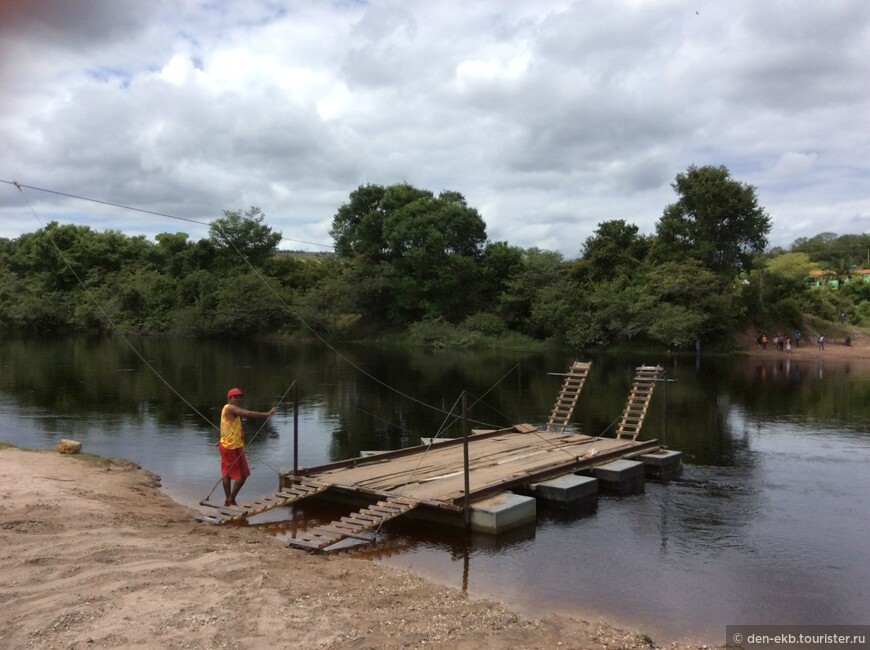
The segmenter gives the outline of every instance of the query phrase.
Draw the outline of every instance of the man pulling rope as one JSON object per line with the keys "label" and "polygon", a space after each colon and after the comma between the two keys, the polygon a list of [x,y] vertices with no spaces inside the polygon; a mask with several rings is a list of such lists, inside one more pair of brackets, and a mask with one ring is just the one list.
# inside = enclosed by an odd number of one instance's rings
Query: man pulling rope
{"label": "man pulling rope", "polygon": [[236,497],[250,473],[244,451],[244,434],[240,417],[268,418],[275,414],[277,408],[273,407],[267,412],[248,411],[240,406],[244,393],[238,388],[231,388],[227,394],[228,403],[222,408],[220,430],[222,434],[218,443],[221,459],[221,479],[225,494],[225,506],[237,506]]}

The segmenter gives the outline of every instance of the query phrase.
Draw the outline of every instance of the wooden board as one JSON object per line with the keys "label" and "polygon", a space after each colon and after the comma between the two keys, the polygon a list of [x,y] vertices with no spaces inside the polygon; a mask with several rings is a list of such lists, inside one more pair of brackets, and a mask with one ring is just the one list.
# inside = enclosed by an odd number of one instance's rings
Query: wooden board
{"label": "wooden board", "polygon": [[[633,442],[608,438],[595,438],[578,434],[566,435],[549,432],[534,431],[525,433],[516,432],[473,441],[469,446],[470,487],[472,492],[525,476],[534,476],[554,466],[560,466],[590,457],[590,449],[597,454],[610,453],[621,449],[630,452]],[[445,448],[433,447],[414,455],[395,458],[388,463],[350,465],[318,472],[315,477],[317,481],[341,486],[345,490],[390,494],[451,505],[464,492],[463,450],[461,445]]]}

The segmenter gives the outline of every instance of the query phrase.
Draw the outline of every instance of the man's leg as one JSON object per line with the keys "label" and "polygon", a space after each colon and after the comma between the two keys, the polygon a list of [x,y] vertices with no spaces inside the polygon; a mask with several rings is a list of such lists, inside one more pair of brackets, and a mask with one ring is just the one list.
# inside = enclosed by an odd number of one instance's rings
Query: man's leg
{"label": "man's leg", "polygon": [[224,475],[221,479],[225,495],[225,505],[231,505],[231,488],[230,490],[231,483],[230,479],[228,475]]}
{"label": "man's leg", "polygon": [[236,480],[229,498],[229,505],[237,505],[236,501],[236,497],[241,489],[245,482],[247,477],[243,475],[242,478]]}

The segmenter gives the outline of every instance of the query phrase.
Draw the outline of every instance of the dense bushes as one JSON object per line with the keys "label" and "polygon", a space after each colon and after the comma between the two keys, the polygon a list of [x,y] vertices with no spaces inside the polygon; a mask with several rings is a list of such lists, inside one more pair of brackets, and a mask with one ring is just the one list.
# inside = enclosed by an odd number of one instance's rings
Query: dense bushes
{"label": "dense bushes", "polygon": [[[512,339],[519,344],[547,340],[578,347],[635,343],[690,348],[695,340],[720,341],[752,324],[789,330],[800,327],[806,314],[833,321],[843,312],[853,325],[870,321],[870,284],[856,278],[847,283],[851,269],[843,256],[870,242],[858,236],[827,236],[798,242],[803,250],[760,253],[770,223],[748,186],[732,181],[724,168],[691,168],[674,186],[681,198],[667,209],[658,234],[646,236],[624,220],[604,221],[582,245],[580,258],[566,261],[560,253],[487,241],[484,222],[457,192],[435,194],[403,184],[387,187],[363,186],[338,210],[333,225],[337,255],[299,257],[276,251],[281,234],[271,232],[258,208],[226,213],[212,224],[209,238],[193,242],[183,233],[162,233],[153,240],[55,223],[13,240],[0,240],[0,327],[60,331],[80,330],[233,337],[272,333],[309,335],[313,331],[331,338],[369,337],[406,332],[409,341],[433,347],[468,347]],[[842,281],[839,290],[808,285],[807,273],[835,259],[835,272]],[[723,207],[710,208],[705,201],[740,208],[740,227],[719,228]],[[699,195],[695,182],[706,184]]]}

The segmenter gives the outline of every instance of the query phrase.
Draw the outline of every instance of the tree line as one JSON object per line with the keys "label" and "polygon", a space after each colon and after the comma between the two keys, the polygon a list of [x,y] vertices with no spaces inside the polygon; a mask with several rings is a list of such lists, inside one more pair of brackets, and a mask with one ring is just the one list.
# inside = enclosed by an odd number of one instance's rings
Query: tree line
{"label": "tree line", "polygon": [[845,311],[855,324],[870,320],[870,283],[844,281],[836,293],[811,286],[806,280],[812,268],[833,269],[845,280],[870,250],[870,235],[823,235],[796,241],[790,250],[765,250],[771,223],[752,186],[735,180],[724,166],[692,166],[675,178],[676,201],[665,207],[652,235],[641,235],[637,226],[622,220],[602,221],[572,260],[556,252],[489,241],[483,219],[459,192],[443,191],[438,194],[406,184],[359,186],[336,212],[332,225],[335,255],[299,257],[278,250],[281,234],[270,229],[260,208],[225,212],[211,223],[208,237],[194,242],[185,233],[162,233],[154,239],[51,222],[39,231],[0,241],[0,328],[23,331],[92,332],[117,329],[125,333],[213,337],[309,334],[311,330],[336,339],[401,334],[430,345],[466,345],[508,337],[554,341],[579,348],[630,343],[688,346],[697,339],[726,341],[731,333],[753,325],[800,328],[808,314],[832,320]]}

